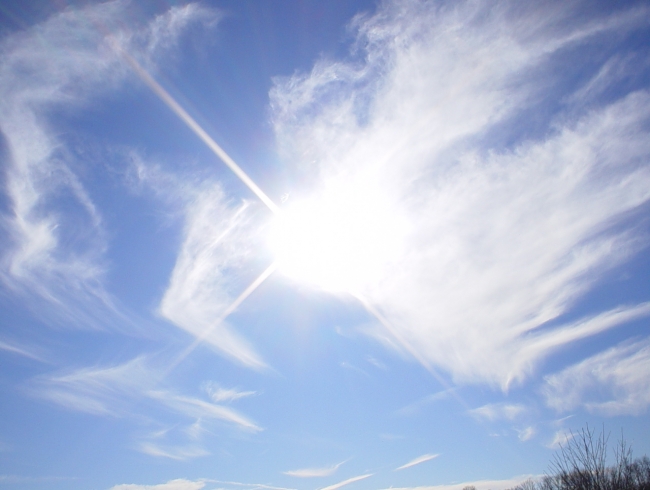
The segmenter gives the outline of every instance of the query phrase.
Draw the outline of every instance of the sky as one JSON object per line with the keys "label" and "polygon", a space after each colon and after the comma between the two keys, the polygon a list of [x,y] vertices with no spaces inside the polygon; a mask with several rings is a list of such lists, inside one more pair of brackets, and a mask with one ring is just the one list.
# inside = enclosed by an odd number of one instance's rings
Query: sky
{"label": "sky", "polygon": [[0,1],[0,489],[195,490],[463,489],[502,490],[547,471],[556,451],[582,429],[608,433],[611,447],[622,435],[638,457],[650,452],[650,5],[646,2],[569,1],[283,0],[126,1]]}

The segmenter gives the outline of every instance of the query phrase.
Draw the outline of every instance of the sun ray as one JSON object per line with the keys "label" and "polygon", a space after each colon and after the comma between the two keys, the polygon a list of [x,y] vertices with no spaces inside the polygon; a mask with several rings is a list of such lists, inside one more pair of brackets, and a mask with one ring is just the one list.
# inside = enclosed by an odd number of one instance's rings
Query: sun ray
{"label": "sun ray", "polygon": [[271,276],[276,269],[276,263],[274,262],[255,279],[233,302],[219,317],[211,326],[203,331],[186,349],[182,351],[176,359],[170,364],[165,372],[165,376],[171,372],[176,367],[202,343],[214,330],[218,326],[231,314],[237,309],[242,302],[246,299],[267,279]]}
{"label": "sun ray", "polygon": [[218,156],[243,183],[274,213],[278,213],[278,207],[266,194],[208,134],[162,86],[128,53],[114,40],[112,43],[115,50],[120,53],[142,81],[202,140],[214,154]]}
{"label": "sun ray", "polygon": [[410,354],[442,385],[444,389],[449,390],[452,394],[465,408],[469,409],[469,405],[456,393],[451,389],[452,387],[433,367],[421,354],[418,350],[414,348],[403,338],[395,327],[367,300],[361,294],[350,292],[350,294],[358,300],[368,312],[378,320],[400,344]]}

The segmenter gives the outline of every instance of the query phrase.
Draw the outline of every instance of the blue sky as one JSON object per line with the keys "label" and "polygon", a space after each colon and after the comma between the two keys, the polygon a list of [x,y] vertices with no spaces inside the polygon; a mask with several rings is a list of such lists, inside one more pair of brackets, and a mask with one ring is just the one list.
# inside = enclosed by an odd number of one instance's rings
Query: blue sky
{"label": "blue sky", "polygon": [[557,447],[587,424],[618,439],[621,430],[637,455],[650,454],[650,89],[650,7],[645,2],[442,2],[414,0],[133,2],[2,2],[0,3],[0,390],[0,488],[138,490],[463,488],[502,490],[545,470]]}

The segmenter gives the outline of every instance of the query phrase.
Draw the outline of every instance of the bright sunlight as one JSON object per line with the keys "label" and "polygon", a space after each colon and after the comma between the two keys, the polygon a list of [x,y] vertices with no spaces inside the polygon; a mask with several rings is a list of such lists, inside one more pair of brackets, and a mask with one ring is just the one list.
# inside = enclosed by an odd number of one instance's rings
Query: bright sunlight
{"label": "bright sunlight", "polygon": [[276,216],[269,239],[270,246],[274,254],[279,271],[291,278],[331,292],[358,292],[367,284],[380,278],[387,265],[398,258],[401,253],[406,228],[405,223],[390,205],[384,194],[372,185],[354,185],[349,182],[345,185],[331,186],[318,195],[288,203]]}

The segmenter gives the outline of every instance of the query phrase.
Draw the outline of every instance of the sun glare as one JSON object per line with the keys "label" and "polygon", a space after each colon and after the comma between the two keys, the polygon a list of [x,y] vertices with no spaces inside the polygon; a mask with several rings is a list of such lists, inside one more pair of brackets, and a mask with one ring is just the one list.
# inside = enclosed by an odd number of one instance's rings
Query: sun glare
{"label": "sun glare", "polygon": [[362,187],[357,187],[348,191],[340,189],[327,191],[317,196],[294,202],[282,208],[275,218],[269,240],[279,271],[294,279],[328,291],[337,292],[358,292],[368,283],[378,279],[387,264],[400,253],[404,224],[389,207],[379,194]]}

